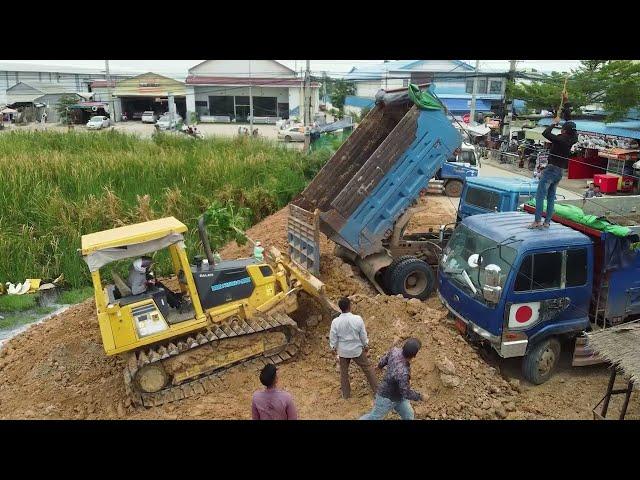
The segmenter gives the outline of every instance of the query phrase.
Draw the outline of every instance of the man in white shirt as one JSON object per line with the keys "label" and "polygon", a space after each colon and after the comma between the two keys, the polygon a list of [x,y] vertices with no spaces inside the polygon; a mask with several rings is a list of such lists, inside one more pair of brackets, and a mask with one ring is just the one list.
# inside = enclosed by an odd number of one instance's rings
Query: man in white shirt
{"label": "man in white shirt", "polygon": [[344,297],[339,300],[338,305],[343,313],[332,321],[330,332],[330,347],[337,355],[339,360],[341,383],[341,391],[343,398],[348,399],[351,393],[349,377],[349,366],[351,359],[361,368],[366,377],[374,394],[377,388],[377,379],[368,357],[368,339],[363,319],[359,316],[351,313],[351,304],[348,298]]}

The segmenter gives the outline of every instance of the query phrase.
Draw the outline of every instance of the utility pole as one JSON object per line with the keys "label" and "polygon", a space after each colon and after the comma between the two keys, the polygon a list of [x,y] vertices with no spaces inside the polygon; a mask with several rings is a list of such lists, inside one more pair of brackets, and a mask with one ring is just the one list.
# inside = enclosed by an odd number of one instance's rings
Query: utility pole
{"label": "utility pole", "polygon": [[[505,92],[505,98],[504,102],[505,108],[505,120],[503,128],[503,135],[508,135],[508,141],[512,140],[511,139],[511,131],[512,109],[512,103],[513,99],[507,99],[507,95]],[[517,60],[510,60],[510,67],[508,75],[508,82],[514,81],[515,77]]]}
{"label": "utility pole", "polygon": [[253,133],[253,100],[252,93],[251,72],[251,60],[249,60],[249,88],[250,116],[250,134],[252,137]]}
{"label": "utility pole", "polygon": [[304,104],[305,108],[304,124],[305,130],[305,150],[309,152],[310,142],[310,134],[308,130],[310,126],[311,122],[311,100],[310,77],[310,60],[306,60],[305,85],[305,100]]}
{"label": "utility pole", "polygon": [[169,114],[170,119],[169,123],[169,127],[168,130],[170,130],[173,128],[174,114],[174,98],[172,92],[168,91],[167,94],[167,98]]}
{"label": "utility pole", "polygon": [[298,118],[300,122],[304,124],[304,81],[302,69],[301,67],[300,76],[300,82],[299,105],[299,113]]}
{"label": "utility pole", "polygon": [[478,78],[480,61],[476,59],[475,66],[475,75],[473,81],[472,97],[471,101],[470,112],[470,126],[475,122],[476,110],[476,103],[478,84]]}
{"label": "utility pole", "polygon": [[111,80],[109,68],[109,60],[105,60],[105,69],[107,85],[107,92],[111,119],[115,122],[117,121],[114,110],[114,106],[112,97],[111,88]]}
{"label": "utility pole", "polygon": [[326,71],[324,72],[323,83],[323,102],[325,106],[325,114],[326,112],[326,104],[327,96],[326,92],[327,76]]}

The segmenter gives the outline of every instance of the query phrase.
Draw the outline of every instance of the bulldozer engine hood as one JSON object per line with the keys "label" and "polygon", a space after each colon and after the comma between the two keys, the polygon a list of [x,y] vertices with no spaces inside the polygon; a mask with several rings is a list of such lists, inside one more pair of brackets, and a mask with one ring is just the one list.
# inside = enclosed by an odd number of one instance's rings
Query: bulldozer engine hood
{"label": "bulldozer engine hood", "polygon": [[184,238],[182,234],[178,233],[172,233],[163,237],[140,243],[122,246],[101,249],[84,256],[83,257],[89,268],[92,273],[98,270],[111,262],[133,257],[139,257],[168,247],[174,244],[180,243],[182,248],[184,248]]}

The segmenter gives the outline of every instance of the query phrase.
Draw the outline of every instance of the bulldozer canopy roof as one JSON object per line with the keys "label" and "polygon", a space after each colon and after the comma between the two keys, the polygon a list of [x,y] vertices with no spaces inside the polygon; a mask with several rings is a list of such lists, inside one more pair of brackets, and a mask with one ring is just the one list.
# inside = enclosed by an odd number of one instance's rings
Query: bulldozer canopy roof
{"label": "bulldozer canopy roof", "polygon": [[88,234],[82,236],[81,243],[81,253],[85,256],[101,250],[108,249],[149,242],[167,237],[171,237],[175,234],[180,234],[188,230],[186,226],[174,217],[169,217],[160,219]]}

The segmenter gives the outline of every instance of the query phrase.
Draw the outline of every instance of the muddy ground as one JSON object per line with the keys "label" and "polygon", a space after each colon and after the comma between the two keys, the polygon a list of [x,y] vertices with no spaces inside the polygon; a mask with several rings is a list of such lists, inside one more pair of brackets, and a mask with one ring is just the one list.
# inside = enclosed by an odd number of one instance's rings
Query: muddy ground
{"label": "muddy ground", "polygon": [[[608,379],[607,368],[602,366],[571,368],[569,354],[565,355],[555,376],[543,386],[531,386],[521,377],[518,360],[504,361],[465,342],[457,332],[435,296],[425,302],[378,295],[356,269],[332,255],[332,244],[323,238],[321,275],[331,299],[350,294],[355,304],[354,311],[365,319],[371,342],[371,357],[375,360],[395,343],[408,336],[417,336],[424,346],[412,366],[412,386],[425,395],[426,401],[413,404],[418,419],[591,419],[591,410],[604,394]],[[260,387],[256,369],[244,367],[231,368],[215,391],[175,403],[150,409],[134,408],[125,395],[122,377],[123,360],[105,356],[91,299],[9,340],[0,351],[0,418],[9,419],[159,419],[249,419],[251,394]],[[371,409],[372,397],[361,371],[352,364],[352,399],[341,400],[335,360],[328,347],[329,318],[325,318],[318,324],[307,328],[305,345],[297,358],[279,367],[280,386],[293,394],[301,419],[354,419]],[[285,250],[286,208],[249,230],[250,237]],[[428,196],[424,198],[430,210],[412,223],[411,228],[455,221],[455,209],[447,197]],[[250,254],[250,247],[232,244],[222,250],[223,259]],[[634,391],[627,418],[640,418],[638,394]],[[610,408],[615,412],[622,401],[616,399]]]}

